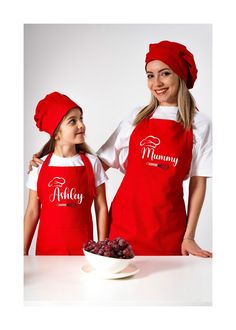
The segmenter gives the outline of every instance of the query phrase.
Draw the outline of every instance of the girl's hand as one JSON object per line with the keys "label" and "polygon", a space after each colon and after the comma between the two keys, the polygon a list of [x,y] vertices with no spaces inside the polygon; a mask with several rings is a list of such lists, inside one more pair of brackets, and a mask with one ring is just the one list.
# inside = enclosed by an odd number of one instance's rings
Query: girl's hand
{"label": "girl's hand", "polygon": [[31,173],[29,172],[32,171],[33,167],[33,166],[37,167],[42,163],[44,162],[39,158],[37,157],[39,157],[39,153],[37,153],[33,155],[32,160],[31,159],[28,166],[28,170],[27,174]]}
{"label": "girl's hand", "polygon": [[182,255],[188,256],[186,255],[192,254],[192,255],[201,257],[206,258],[212,258],[212,253],[208,251],[201,249],[195,241],[196,240],[192,239],[184,238],[182,244],[181,249]]}

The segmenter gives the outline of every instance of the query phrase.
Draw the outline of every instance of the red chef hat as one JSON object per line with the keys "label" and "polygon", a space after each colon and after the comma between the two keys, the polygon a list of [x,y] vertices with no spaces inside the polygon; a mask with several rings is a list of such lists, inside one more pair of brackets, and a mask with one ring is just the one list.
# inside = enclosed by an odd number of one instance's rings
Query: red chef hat
{"label": "red chef hat", "polygon": [[160,43],[154,44],[149,44],[149,51],[146,55],[146,61],[145,59],[146,64],[153,60],[159,60],[167,64],[181,79],[185,81],[188,89],[192,88],[197,77],[197,73],[198,71],[194,59],[193,54],[189,52],[185,46],[179,43],[167,41],[161,41]]}
{"label": "red chef hat", "polygon": [[40,131],[44,131],[48,133],[52,136],[55,130],[62,119],[68,111],[74,108],[79,108],[82,112],[82,109],[73,101],[68,97],[58,92],[54,92],[49,94],[43,99],[38,102],[35,113],[34,118],[36,125]]}

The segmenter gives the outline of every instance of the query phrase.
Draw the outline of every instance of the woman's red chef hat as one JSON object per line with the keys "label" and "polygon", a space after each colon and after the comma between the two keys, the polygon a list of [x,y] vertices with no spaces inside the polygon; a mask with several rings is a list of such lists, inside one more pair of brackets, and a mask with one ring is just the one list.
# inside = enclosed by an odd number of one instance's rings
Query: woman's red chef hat
{"label": "woman's red chef hat", "polygon": [[74,108],[78,108],[82,111],[81,107],[79,106],[67,96],[59,93],[60,92],[54,92],[49,94],[43,99],[38,102],[35,113],[34,118],[36,125],[40,131],[44,131],[48,133],[52,136],[55,130],[60,122],[69,110]]}
{"label": "woman's red chef hat", "polygon": [[169,66],[181,79],[185,81],[188,89],[192,88],[197,77],[197,70],[193,55],[185,46],[179,43],[167,41],[161,41],[160,43],[154,44],[149,44],[149,51],[146,55],[146,65],[151,61],[155,60],[159,60],[163,62]]}

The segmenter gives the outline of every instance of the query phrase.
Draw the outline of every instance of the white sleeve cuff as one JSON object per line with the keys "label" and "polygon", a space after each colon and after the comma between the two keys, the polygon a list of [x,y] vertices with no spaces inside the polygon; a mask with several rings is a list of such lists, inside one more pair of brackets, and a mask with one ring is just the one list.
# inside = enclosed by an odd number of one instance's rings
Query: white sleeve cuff
{"label": "white sleeve cuff", "polygon": [[192,170],[190,174],[189,173],[189,177],[198,176],[210,178],[212,177],[212,171],[208,169],[203,169],[197,168],[199,169]]}

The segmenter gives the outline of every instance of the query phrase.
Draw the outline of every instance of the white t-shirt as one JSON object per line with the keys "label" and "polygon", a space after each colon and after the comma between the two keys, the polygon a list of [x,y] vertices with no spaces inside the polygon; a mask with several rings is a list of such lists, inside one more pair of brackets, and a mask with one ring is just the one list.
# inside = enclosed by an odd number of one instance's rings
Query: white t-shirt
{"label": "white t-shirt", "polygon": [[[212,177],[212,132],[210,120],[203,114],[199,111],[196,111],[194,118],[192,127],[193,129],[193,141],[192,160],[190,170],[188,175],[186,178],[194,176]],[[130,137],[134,129],[133,122],[137,114],[142,108],[137,108],[130,115],[121,122],[117,128],[105,143],[98,151],[97,153],[104,162],[111,167],[119,169],[122,173],[126,173]],[[177,121],[177,115],[178,107],[174,106],[158,106],[154,112],[151,118],[172,120]]]}
{"label": "white t-shirt", "polygon": [[[106,181],[108,180],[108,178],[99,160],[96,156],[86,153],[85,155],[87,156],[91,163],[93,169],[95,180],[95,185],[96,187],[102,184]],[[79,154],[74,155],[76,156],[70,157],[61,157],[54,154],[53,154],[50,160],[49,165],[50,166],[84,166],[84,164]],[[30,189],[36,191],[37,191],[37,186],[38,176],[40,172],[42,166],[40,163],[39,167],[33,167],[33,169],[29,174],[27,180],[26,186]],[[47,156],[43,156],[41,160],[45,160]]]}

